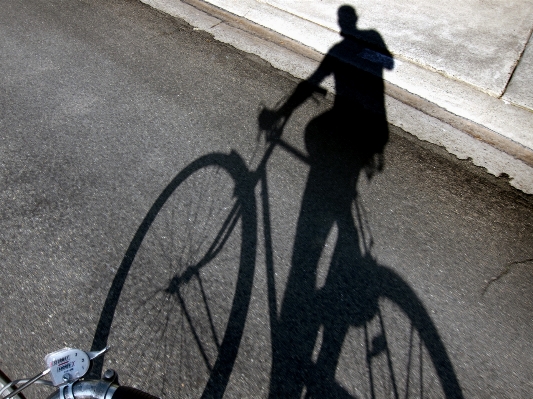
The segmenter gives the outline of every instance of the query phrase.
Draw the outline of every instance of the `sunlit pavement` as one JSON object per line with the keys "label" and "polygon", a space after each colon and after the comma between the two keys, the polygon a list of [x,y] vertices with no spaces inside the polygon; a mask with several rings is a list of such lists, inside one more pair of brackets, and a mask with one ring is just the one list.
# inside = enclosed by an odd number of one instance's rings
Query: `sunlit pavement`
{"label": "sunlit pavement", "polygon": [[[4,2],[0,16],[0,262],[2,266],[0,308],[0,368],[10,376],[30,376],[41,370],[43,355],[66,346],[86,348],[106,342],[112,346],[103,366],[117,369],[121,380],[165,397],[199,397],[216,368],[213,385],[228,397],[267,397],[269,392],[280,389],[279,370],[290,370],[287,389],[302,391],[296,380],[305,377],[306,390],[348,391],[352,397],[417,396],[421,390],[404,392],[405,386],[442,394],[443,386],[466,398],[531,398],[531,384],[533,328],[532,286],[533,210],[532,198],[474,166],[389,124],[390,136],[374,149],[375,163],[365,162],[336,177],[332,170],[343,170],[335,160],[346,159],[342,137],[329,147],[328,132],[313,136],[339,100],[330,95],[310,98],[293,111],[282,137],[286,146],[276,148],[267,162],[266,184],[258,183],[252,196],[253,171],[267,148],[258,130],[259,117],[288,99],[301,82],[255,56],[215,40],[212,35],[135,1],[23,1]],[[305,273],[305,240],[315,234],[324,251]],[[303,341],[287,349],[291,323],[286,321],[299,304],[297,292],[307,295],[293,333]],[[285,355],[305,352],[314,344],[310,363],[297,370]],[[360,122],[368,117],[358,108],[352,126],[362,139],[374,131]],[[340,150],[340,157],[312,151],[323,138],[327,154]],[[300,274],[307,285],[287,284],[289,277]],[[222,350],[227,368],[215,366]],[[273,346],[280,366],[272,371]],[[358,181],[356,186],[338,185],[345,180]],[[28,398],[44,396],[29,392]]]}
{"label": "sunlit pavement", "polygon": [[[365,32],[376,31],[395,58],[395,68],[384,71],[386,99],[389,121],[421,139],[442,146],[461,159],[470,159],[493,175],[508,175],[511,185],[527,193],[533,193],[533,90],[530,77],[533,72],[533,48],[531,41],[533,6],[528,0],[494,3],[472,1],[434,2],[423,0],[406,3],[379,1],[351,1],[347,3],[357,12],[357,31],[354,36],[364,40]],[[237,2],[222,0],[143,0],[149,5],[186,20],[194,26],[213,34],[216,39],[262,57],[276,67],[304,79],[316,66],[310,59],[318,61],[339,39],[338,9],[347,2],[341,0],[305,1],[271,0],[245,0]],[[334,90],[330,82],[324,82],[325,87]],[[368,56],[372,57],[372,50],[366,50]]]}

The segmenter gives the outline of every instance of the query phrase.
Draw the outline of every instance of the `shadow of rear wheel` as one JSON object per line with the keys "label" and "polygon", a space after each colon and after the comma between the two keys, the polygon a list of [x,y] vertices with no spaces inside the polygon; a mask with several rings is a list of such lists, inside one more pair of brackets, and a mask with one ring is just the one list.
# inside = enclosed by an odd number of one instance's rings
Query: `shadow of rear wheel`
{"label": "shadow of rear wheel", "polygon": [[375,273],[370,284],[376,286],[379,293],[375,315],[361,326],[350,327],[346,335],[338,362],[335,378],[338,394],[334,397],[359,398],[430,398],[461,399],[463,394],[446,349],[435,325],[421,301],[405,281],[393,271],[383,266],[375,265]]}

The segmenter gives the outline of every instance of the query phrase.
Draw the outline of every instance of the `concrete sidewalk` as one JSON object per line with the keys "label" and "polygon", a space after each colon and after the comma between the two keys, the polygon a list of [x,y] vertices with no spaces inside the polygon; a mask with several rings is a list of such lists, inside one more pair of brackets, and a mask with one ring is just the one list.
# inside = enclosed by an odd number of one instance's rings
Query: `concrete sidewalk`
{"label": "concrete sidewalk", "polygon": [[[512,186],[533,195],[533,78],[533,45],[531,37],[533,29],[533,2],[526,0],[511,0],[504,2],[481,2],[474,0],[443,2],[417,0],[407,3],[393,3],[389,0],[364,1],[360,0],[204,0],[142,0],[147,4],[186,21],[198,28],[211,33],[217,39],[264,58],[274,66],[303,79],[310,75],[326,52],[340,40],[337,11],[342,4],[350,4],[358,14],[357,29],[378,31],[395,60],[394,70],[384,72],[387,112],[389,121],[422,139],[442,146],[461,159],[471,158],[474,164],[484,167],[494,175],[509,175]],[[324,86],[333,91],[333,81],[327,81]]]}

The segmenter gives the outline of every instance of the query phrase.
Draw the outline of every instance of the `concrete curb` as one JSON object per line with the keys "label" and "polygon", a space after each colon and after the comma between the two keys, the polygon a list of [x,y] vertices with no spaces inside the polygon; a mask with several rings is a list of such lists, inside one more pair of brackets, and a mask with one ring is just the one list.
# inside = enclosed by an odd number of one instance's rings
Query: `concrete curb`
{"label": "concrete curb", "polygon": [[[533,112],[504,100],[496,98],[469,85],[401,59],[397,59],[398,71],[385,75],[386,106],[389,122],[426,141],[445,147],[447,151],[462,159],[471,159],[475,165],[486,168],[488,172],[496,176],[507,175],[512,186],[528,194],[533,194]],[[146,4],[175,17],[183,19],[194,27],[212,34],[215,39],[262,58],[277,68],[283,70],[300,79],[304,79],[311,74],[318,65],[324,54],[317,50],[260,24],[201,0],[141,0]],[[333,80],[325,80],[324,87],[334,92]],[[312,29],[325,30],[320,25]]]}

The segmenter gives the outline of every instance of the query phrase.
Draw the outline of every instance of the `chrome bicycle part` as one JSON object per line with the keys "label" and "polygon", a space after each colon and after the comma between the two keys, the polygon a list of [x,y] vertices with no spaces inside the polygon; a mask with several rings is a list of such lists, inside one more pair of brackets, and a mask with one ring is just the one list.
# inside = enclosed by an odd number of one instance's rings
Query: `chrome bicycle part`
{"label": "chrome bicycle part", "polygon": [[48,399],[96,399],[94,398],[103,399],[111,399],[119,386],[112,379],[112,381],[101,379],[103,380],[80,381],[62,386],[58,390],[48,397]]}
{"label": "chrome bicycle part", "polygon": [[47,369],[42,372],[31,378],[26,380],[23,380],[13,381],[0,390],[0,395],[6,390],[10,388],[12,386],[19,382],[25,381],[23,385],[9,394],[3,399],[9,399],[14,397],[23,390],[31,385],[43,377],[50,372],[50,369]]}
{"label": "chrome bicycle part", "polygon": [[[58,394],[61,399],[74,399],[73,393],[73,384],[85,376],[91,367],[91,361],[105,353],[110,348],[107,347],[100,351],[86,352],[78,349],[66,348],[51,353],[45,356],[45,364],[50,367],[31,378],[15,380],[6,385],[0,389],[0,396],[4,392],[10,392],[5,398],[3,399],[8,399],[12,398],[31,385],[35,383],[59,387]],[[116,379],[116,373],[114,373],[112,378],[104,378],[105,386],[109,387]],[[50,381],[40,379],[50,373],[51,377]],[[23,384],[18,388],[11,392],[10,388],[19,384]]]}
{"label": "chrome bicycle part", "polygon": [[88,356],[91,361],[101,356],[107,352],[110,348],[111,347],[107,346],[105,348],[99,351],[84,352],[88,355]]}

